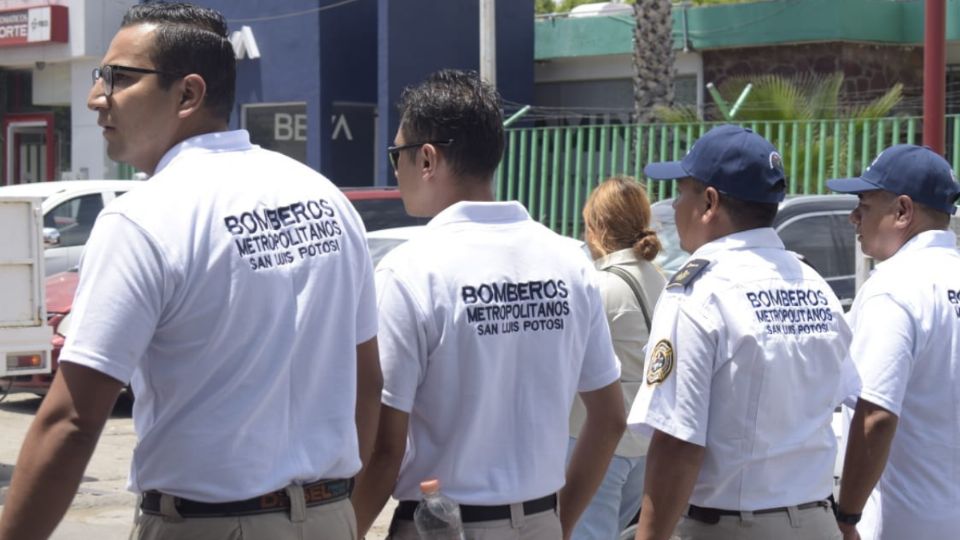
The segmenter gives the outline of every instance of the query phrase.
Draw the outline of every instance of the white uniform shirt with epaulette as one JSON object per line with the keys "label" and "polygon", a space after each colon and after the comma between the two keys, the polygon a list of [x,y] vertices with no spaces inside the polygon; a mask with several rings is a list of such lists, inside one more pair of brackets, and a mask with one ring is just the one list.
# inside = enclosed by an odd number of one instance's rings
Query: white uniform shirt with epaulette
{"label": "white uniform shirt with epaulette", "polygon": [[382,402],[390,407],[410,414],[407,449],[393,496],[401,500],[418,500],[420,481],[437,477],[445,493],[460,504],[493,505],[508,504],[543,497],[564,486],[569,413],[575,392],[596,390],[618,381],[620,374],[591,260],[570,241],[532,220],[520,203],[459,202],[435,216],[419,235],[389,253],[376,268],[381,330],[378,336],[384,379]]}
{"label": "white uniform shirt with epaulette", "polygon": [[956,248],[957,236],[949,231],[928,231],[919,234],[904,245],[894,256],[879,264],[874,273],[857,294],[850,318],[854,333],[851,355],[861,374],[863,385],[860,397],[897,415],[899,420],[885,469],[863,511],[863,519],[857,528],[864,540],[912,538],[950,538],[960,534],[960,254]]}
{"label": "white uniform shirt with epaulette", "polygon": [[825,499],[831,492],[836,445],[830,422],[835,406],[857,383],[856,374],[846,357],[851,335],[838,300],[823,278],[786,249],[772,228],[760,228],[728,235],[702,246],[670,281],[656,308],[646,357],[647,373],[628,420],[631,428],[645,433],[655,429],[687,442],[705,447],[705,457],[690,502],[703,507],[748,511],[794,505]]}

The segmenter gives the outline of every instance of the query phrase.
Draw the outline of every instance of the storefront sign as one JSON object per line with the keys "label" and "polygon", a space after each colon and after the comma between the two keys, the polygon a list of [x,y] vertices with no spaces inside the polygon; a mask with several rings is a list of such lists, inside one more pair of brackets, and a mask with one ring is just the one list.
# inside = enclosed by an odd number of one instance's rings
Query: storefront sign
{"label": "storefront sign", "polygon": [[36,7],[5,11],[0,11],[0,47],[49,42],[67,43],[68,39],[68,8],[63,5]]}
{"label": "storefront sign", "polygon": [[242,106],[242,127],[248,131],[250,135],[251,142],[264,148],[282,153],[303,163],[307,162],[306,150],[307,128],[306,103],[282,103],[280,104],[250,104]]}
{"label": "storefront sign", "polygon": [[376,104],[333,101],[332,108],[331,142],[328,147],[331,154],[331,160],[325,172],[339,185],[346,186],[368,186],[374,183],[374,170],[376,159],[375,134]]}

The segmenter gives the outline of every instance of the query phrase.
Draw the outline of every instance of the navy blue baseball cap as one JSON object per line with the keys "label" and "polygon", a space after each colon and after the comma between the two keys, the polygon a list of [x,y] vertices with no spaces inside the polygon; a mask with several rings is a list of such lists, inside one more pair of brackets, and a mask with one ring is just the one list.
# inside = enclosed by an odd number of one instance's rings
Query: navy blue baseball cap
{"label": "navy blue baseball cap", "polygon": [[827,185],[831,190],[843,193],[859,193],[867,191],[882,190],[909,197],[914,201],[948,214],[955,214],[956,208],[955,203],[960,195],[960,186],[950,165],[944,158],[927,147],[905,144],[890,147],[881,152],[859,177],[827,180]]}
{"label": "navy blue baseball cap", "polygon": [[752,130],[735,125],[725,124],[713,128],[696,141],[684,158],[679,161],[652,163],[643,168],[645,175],[654,180],[669,180],[690,177],[715,188],[722,193],[741,200],[765,203],[777,203],[783,201],[785,194],[785,176],[780,155],[772,144]]}

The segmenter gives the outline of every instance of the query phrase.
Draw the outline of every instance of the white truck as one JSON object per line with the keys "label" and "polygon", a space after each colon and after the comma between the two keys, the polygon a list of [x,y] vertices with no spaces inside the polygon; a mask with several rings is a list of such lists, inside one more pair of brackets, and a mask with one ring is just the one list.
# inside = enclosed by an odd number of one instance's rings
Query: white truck
{"label": "white truck", "polygon": [[51,372],[51,346],[52,330],[46,323],[44,255],[42,235],[43,219],[40,198],[0,195],[0,255],[0,378]]}

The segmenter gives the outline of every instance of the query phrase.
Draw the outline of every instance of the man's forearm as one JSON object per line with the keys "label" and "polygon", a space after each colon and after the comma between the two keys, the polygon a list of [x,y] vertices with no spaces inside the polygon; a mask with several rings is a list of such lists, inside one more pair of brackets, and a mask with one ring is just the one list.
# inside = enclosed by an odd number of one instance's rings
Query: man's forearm
{"label": "man's forearm", "polygon": [[588,505],[600,485],[625,428],[626,417],[619,381],[595,391],[582,393],[581,396],[587,412],[587,416],[571,457],[566,474],[566,482],[559,494],[560,519],[564,538],[569,538],[577,521]]}
{"label": "man's forearm", "polygon": [[359,454],[364,467],[369,462],[377,434],[380,406],[381,392],[383,383],[376,337],[357,346],[357,389],[355,418],[357,429]]}
{"label": "man's forearm", "polygon": [[99,432],[87,433],[67,418],[48,423],[42,416],[42,407],[28,432],[15,467],[11,485],[7,495],[0,525],[0,540],[13,540],[45,539],[51,534],[66,512],[79,486],[84,471],[97,443]]}
{"label": "man's forearm", "polygon": [[637,531],[636,540],[666,540],[670,537],[688,502],[700,470],[705,451],[704,447],[683,441],[659,431],[655,431],[648,451],[641,513]]}
{"label": "man's forearm", "polygon": [[848,514],[860,514],[871,492],[881,476],[887,461],[891,444],[896,431],[898,420],[894,414],[861,398],[857,404],[850,428],[841,482],[839,509]]}
{"label": "man's forearm", "polygon": [[369,463],[360,476],[352,498],[358,526],[358,537],[362,538],[379,515],[394,489],[402,460],[402,453],[398,456],[391,452],[384,452],[379,449],[375,449]]}
{"label": "man's forearm", "polygon": [[376,441],[371,458],[358,477],[357,485],[352,498],[358,526],[359,538],[363,537],[384,506],[395,486],[405,451],[409,414],[383,404],[380,411]]}
{"label": "man's forearm", "polygon": [[580,516],[588,505],[602,481],[622,434],[622,429],[617,430],[616,425],[608,426],[586,422],[575,446],[567,472],[566,482],[560,493],[560,515],[563,530],[567,533],[572,530]]}
{"label": "man's forearm", "polygon": [[67,510],[76,492],[104,425],[123,386],[120,382],[94,370],[68,362],[61,362],[49,392],[41,405],[27,434],[16,465],[0,523],[0,540],[22,540],[45,539],[51,534]]}

